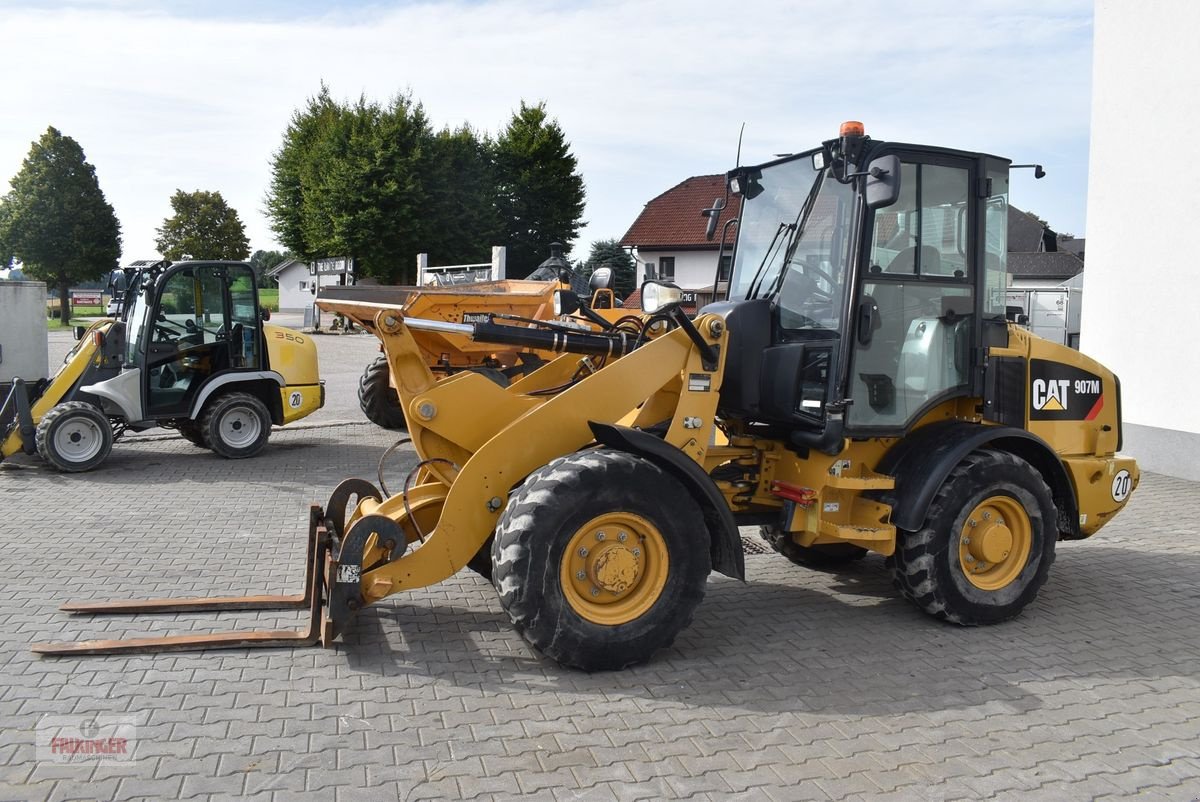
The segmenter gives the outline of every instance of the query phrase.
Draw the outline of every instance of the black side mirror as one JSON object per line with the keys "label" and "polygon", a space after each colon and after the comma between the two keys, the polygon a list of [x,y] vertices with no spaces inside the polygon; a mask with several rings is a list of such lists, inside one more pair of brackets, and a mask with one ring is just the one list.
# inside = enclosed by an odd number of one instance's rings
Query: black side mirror
{"label": "black side mirror", "polygon": [[262,307],[260,311],[260,316],[262,321],[270,321],[271,316],[270,308]]}
{"label": "black side mirror", "polygon": [[86,332],[87,326],[83,325],[78,325],[73,327],[73,335],[75,340],[78,341],[82,339],[85,332]]}
{"label": "black side mirror", "polygon": [[890,206],[898,200],[900,190],[901,174],[899,158],[893,154],[872,160],[869,165],[865,175],[865,182],[864,193],[867,207],[874,209]]}
{"label": "black side mirror", "polygon": [[713,203],[712,207],[701,211],[701,215],[708,218],[706,228],[705,237],[706,241],[710,241],[714,239],[716,229],[720,215],[726,204],[724,198],[716,198]]}

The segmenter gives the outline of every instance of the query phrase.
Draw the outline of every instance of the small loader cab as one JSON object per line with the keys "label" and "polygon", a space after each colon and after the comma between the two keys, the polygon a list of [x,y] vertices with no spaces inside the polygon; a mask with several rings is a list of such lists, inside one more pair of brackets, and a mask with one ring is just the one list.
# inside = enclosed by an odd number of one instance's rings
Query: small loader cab
{"label": "small loader cab", "polygon": [[179,263],[148,279],[145,291],[137,295],[130,310],[126,365],[141,368],[143,405],[147,418],[157,419],[186,416],[201,389],[211,379],[227,372],[261,370],[263,361],[259,322],[260,317],[255,280],[251,268],[241,263]]}
{"label": "small loader cab", "polygon": [[1003,337],[1008,161],[994,157],[939,148],[874,142],[853,129],[815,150],[729,174],[730,188],[743,197],[728,301],[707,308],[726,315],[732,335],[721,399],[722,412],[757,422],[787,427],[794,444],[836,454],[845,436],[884,436],[906,432],[936,404],[977,391],[982,381],[980,352]]}

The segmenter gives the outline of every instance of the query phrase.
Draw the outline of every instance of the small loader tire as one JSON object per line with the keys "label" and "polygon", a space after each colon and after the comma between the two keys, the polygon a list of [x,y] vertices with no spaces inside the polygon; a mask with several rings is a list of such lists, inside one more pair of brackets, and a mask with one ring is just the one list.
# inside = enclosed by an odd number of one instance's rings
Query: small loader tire
{"label": "small loader tire", "polygon": [[[899,532],[896,551],[892,560],[893,582],[903,595],[926,613],[955,624],[973,626],[997,623],[1017,617],[1035,598],[1045,582],[1055,554],[1057,512],[1052,493],[1040,473],[1027,462],[1005,451],[982,450],[971,453],[951,472],[932,501],[923,528],[913,532]],[[993,544],[989,558],[982,560],[974,551],[986,548],[989,537]],[[993,547],[997,539],[1008,545],[1000,550]]]}
{"label": "small loader tire", "polygon": [[830,570],[862,559],[868,553],[866,549],[847,543],[821,544],[805,547],[798,544],[785,532],[773,526],[761,526],[759,535],[777,552],[795,564],[818,570]]}
{"label": "small loader tire", "polygon": [[[681,484],[654,464],[628,453],[605,449],[591,449],[561,457],[531,474],[510,498],[495,531],[492,554],[494,584],[515,628],[534,647],[562,665],[589,671],[619,669],[648,660],[657,650],[670,645],[678,633],[687,627],[704,594],[710,566],[708,532],[698,506]],[[575,584],[578,573],[592,578]]]}
{"label": "small loader tire", "polygon": [[367,366],[359,381],[358,396],[360,407],[367,419],[381,427],[394,430],[406,430],[407,426],[403,409],[396,391],[390,384],[390,368],[386,355],[380,355]]}
{"label": "small loader tire", "polygon": [[55,406],[42,417],[36,428],[35,441],[37,450],[42,459],[61,472],[81,472],[93,469],[105,460],[111,451],[113,440],[111,424],[102,411],[92,404],[81,402],[65,402]]}
{"label": "small loader tire", "polygon": [[197,422],[191,421],[180,421],[176,427],[181,436],[190,443],[200,448],[209,448],[209,444],[205,441],[203,431],[201,427]]}
{"label": "small loader tire", "polygon": [[200,418],[200,425],[203,438],[214,453],[229,459],[247,458],[256,455],[266,446],[271,430],[271,418],[266,406],[260,399],[247,393],[234,391],[222,395],[207,404]]}

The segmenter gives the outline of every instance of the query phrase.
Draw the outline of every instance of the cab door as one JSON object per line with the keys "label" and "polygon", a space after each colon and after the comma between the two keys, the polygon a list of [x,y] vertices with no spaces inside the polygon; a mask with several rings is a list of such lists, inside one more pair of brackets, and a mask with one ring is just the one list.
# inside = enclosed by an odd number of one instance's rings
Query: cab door
{"label": "cab door", "polygon": [[261,363],[261,348],[256,291],[250,268],[241,265],[197,264],[176,269],[165,277],[160,285],[150,323],[150,334],[144,371],[146,407],[151,418],[184,417],[188,415],[199,392],[212,378],[231,371],[259,370]]}
{"label": "cab door", "polygon": [[894,205],[875,210],[868,218],[869,234],[860,281],[848,393],[853,402],[848,412],[848,428],[882,433],[905,431],[936,403],[971,392],[973,348],[977,339],[976,286],[976,162],[971,159],[931,154],[902,155],[900,197]]}

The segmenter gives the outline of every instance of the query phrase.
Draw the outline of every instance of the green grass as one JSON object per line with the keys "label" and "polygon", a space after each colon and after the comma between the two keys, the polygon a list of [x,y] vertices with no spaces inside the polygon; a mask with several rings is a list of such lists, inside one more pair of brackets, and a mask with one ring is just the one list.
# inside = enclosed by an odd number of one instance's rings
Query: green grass
{"label": "green grass", "polygon": [[[73,318],[65,323],[57,318],[48,318],[48,325],[50,329],[68,329],[78,325],[86,325],[85,321],[77,320],[81,317],[103,317],[106,312],[103,306],[73,306],[72,311]],[[275,288],[259,288],[260,305],[264,308],[269,309],[273,312],[277,312],[279,307],[279,289]],[[57,304],[53,307],[56,313],[58,308]]]}
{"label": "green grass", "polygon": [[[64,323],[63,321],[57,318],[48,318],[48,326],[50,330],[72,328],[77,325],[87,325],[87,322],[77,319],[81,317],[86,317],[90,318],[101,317],[105,315],[105,308],[101,306],[72,306],[72,319]],[[56,304],[53,311],[57,314],[58,308]]]}

